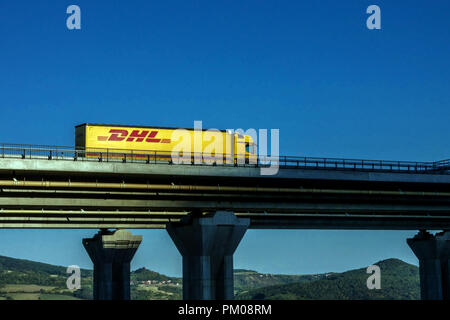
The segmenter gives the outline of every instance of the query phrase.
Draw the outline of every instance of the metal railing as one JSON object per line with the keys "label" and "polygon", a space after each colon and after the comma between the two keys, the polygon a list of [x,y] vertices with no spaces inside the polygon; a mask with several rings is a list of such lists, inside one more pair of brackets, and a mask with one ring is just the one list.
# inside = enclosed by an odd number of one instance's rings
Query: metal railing
{"label": "metal railing", "polygon": [[450,159],[446,159],[448,160],[443,160],[435,162],[436,167],[437,167],[444,170],[450,170]]}
{"label": "metal railing", "polygon": [[58,146],[13,144],[0,144],[0,158],[35,159],[60,160],[83,161],[138,163],[153,163],[203,165],[246,166],[255,167],[264,167],[278,165],[283,168],[291,168],[335,170],[374,171],[437,174],[450,174],[450,159],[434,162],[393,161],[389,160],[374,160],[331,158],[305,157],[281,156],[277,158],[265,157],[255,157],[251,159],[245,159],[244,155],[239,155],[236,159],[233,155],[225,154],[207,157],[201,153],[180,154],[178,159],[173,157],[171,152],[160,151],[88,148],[84,149],[76,149],[72,147]]}
{"label": "metal railing", "polygon": [[307,168],[338,170],[378,171],[399,172],[428,173],[437,172],[439,168],[435,164],[435,162],[423,162],[403,161],[381,160],[350,159],[338,158],[325,158],[303,157],[288,157],[280,156],[280,166],[290,167]]}

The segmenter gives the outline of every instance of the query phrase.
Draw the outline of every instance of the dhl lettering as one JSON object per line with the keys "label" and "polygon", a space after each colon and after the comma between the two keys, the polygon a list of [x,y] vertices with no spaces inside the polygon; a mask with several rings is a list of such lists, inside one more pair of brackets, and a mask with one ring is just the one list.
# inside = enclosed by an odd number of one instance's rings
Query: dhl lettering
{"label": "dhl lettering", "polygon": [[171,139],[161,139],[155,138],[159,131],[152,131],[144,130],[142,131],[138,130],[134,130],[129,134],[128,130],[111,129],[109,132],[110,136],[98,136],[96,141],[123,141],[126,139],[127,142],[141,142],[145,141],[151,143],[171,143]]}
{"label": "dhl lettering", "polygon": [[[108,140],[109,141],[122,141],[127,137],[128,133],[128,131],[127,130],[123,130],[111,129],[109,133],[112,133]],[[120,133],[120,137],[119,135]]]}
{"label": "dhl lettering", "polygon": [[159,131],[152,131],[149,135],[147,139],[145,140],[148,142],[152,142],[156,143],[160,142],[161,139],[154,139],[158,132]]}
{"label": "dhl lettering", "polygon": [[142,131],[142,133],[139,133],[139,130],[133,130],[129,137],[128,136],[127,141],[134,141],[135,137],[136,138],[136,142],[142,142],[147,135],[148,135],[149,131]]}

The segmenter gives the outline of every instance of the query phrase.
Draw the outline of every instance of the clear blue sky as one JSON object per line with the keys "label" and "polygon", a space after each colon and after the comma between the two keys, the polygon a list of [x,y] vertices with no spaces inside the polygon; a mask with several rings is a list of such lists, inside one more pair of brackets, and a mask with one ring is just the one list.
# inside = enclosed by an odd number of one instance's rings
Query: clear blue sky
{"label": "clear blue sky", "polygon": [[[44,1],[2,0],[0,4],[0,78],[1,142],[60,145],[74,145],[74,125],[85,122],[192,127],[194,120],[202,120],[205,128],[280,128],[280,153],[288,155],[408,160],[435,160],[450,158],[450,76],[450,2],[446,0],[424,1],[350,1],[81,1]],[[299,231],[248,231],[235,255],[235,267],[277,273],[310,273],[345,270],[368,265],[385,258],[396,257],[413,263],[417,261],[406,244],[406,238],[415,232],[353,231]],[[95,230],[0,230],[0,254],[64,265],[93,266],[81,245],[81,238],[93,236]],[[164,230],[135,230],[145,238],[132,264],[133,269],[143,266],[171,275],[181,275],[181,258]],[[71,3],[81,6],[81,30],[70,31],[66,27],[66,9]],[[366,7],[375,3],[381,8],[382,30],[366,29]]]}

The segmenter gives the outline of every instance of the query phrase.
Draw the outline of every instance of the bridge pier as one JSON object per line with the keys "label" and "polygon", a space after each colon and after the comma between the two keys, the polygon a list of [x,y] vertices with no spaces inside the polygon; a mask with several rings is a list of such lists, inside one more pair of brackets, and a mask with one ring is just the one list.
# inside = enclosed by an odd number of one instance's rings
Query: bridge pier
{"label": "bridge pier", "polygon": [[87,239],[83,239],[83,244],[94,265],[94,269],[93,290],[94,300],[130,300],[130,263],[136,251],[142,240],[142,236],[133,236],[130,231],[122,230],[111,231],[105,230],[100,230],[93,238]]}
{"label": "bridge pier", "polygon": [[167,230],[183,258],[183,299],[188,300],[232,300],[234,296],[233,273],[233,254],[249,226],[250,220],[236,217],[233,212],[223,211],[217,211],[212,216],[198,217],[192,217],[179,223],[172,223],[167,225]]}
{"label": "bridge pier", "polygon": [[421,295],[421,300],[450,300],[450,271],[449,267],[450,249],[450,231],[444,232],[433,235],[425,231],[421,231],[413,238],[407,239],[407,242],[419,260]]}

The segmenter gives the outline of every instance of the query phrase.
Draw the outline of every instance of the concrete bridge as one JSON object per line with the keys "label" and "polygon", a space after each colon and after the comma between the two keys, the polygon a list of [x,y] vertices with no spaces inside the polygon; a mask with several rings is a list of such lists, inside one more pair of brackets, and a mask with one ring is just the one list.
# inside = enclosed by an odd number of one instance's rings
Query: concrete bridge
{"label": "concrete bridge", "polygon": [[[74,151],[58,148],[25,148],[14,146],[0,148],[0,228],[82,228],[101,229],[92,239],[83,239],[83,244],[94,264],[94,299],[130,299],[130,262],[142,239],[123,229],[166,228],[183,258],[183,299],[233,299],[233,254],[248,228],[263,229],[348,229],[419,230],[418,235],[407,242],[420,261],[421,291],[422,299],[450,299],[449,261],[450,249],[450,187],[449,167],[447,161],[426,163],[337,159],[303,158],[281,158],[277,175],[265,176],[260,175],[261,164],[225,165],[176,165],[161,161],[134,161],[130,158],[106,157],[95,159],[81,158]],[[426,230],[443,231],[434,236]]]}

